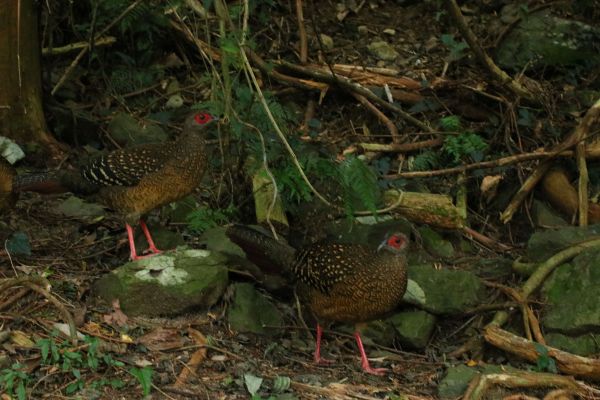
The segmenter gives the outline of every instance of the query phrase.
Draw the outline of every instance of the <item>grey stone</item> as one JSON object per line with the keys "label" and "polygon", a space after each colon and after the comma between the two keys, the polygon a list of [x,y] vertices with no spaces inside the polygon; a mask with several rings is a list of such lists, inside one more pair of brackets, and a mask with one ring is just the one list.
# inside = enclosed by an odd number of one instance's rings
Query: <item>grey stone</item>
{"label": "grey stone", "polygon": [[319,35],[320,39],[320,40],[325,49],[330,50],[334,48],[334,42],[331,36],[322,33]]}
{"label": "grey stone", "polygon": [[384,41],[374,41],[367,46],[368,51],[375,57],[380,60],[385,61],[393,61],[400,55],[391,45]]}
{"label": "grey stone", "polygon": [[71,217],[79,218],[92,217],[100,217],[106,214],[104,207],[96,203],[87,202],[75,196],[70,196],[61,203],[58,207],[59,211],[66,216]]}
{"label": "grey stone", "polygon": [[215,304],[220,298],[228,284],[228,271],[222,255],[204,250],[180,249],[155,256],[127,263],[100,278],[93,286],[93,293],[109,304],[115,299],[119,300],[121,308],[125,314],[133,316],[172,316],[193,310],[205,309]]}
{"label": "grey stone", "polygon": [[156,125],[151,123],[139,123],[136,119],[129,115],[124,113],[117,113],[109,123],[108,130],[112,138],[119,144],[128,146],[137,144],[163,142],[168,140],[168,135],[163,129]]}
{"label": "grey stone", "polygon": [[562,227],[571,225],[555,212],[555,211],[549,207],[544,203],[537,200],[534,200],[532,207],[532,219],[536,226],[548,228],[549,227]]}

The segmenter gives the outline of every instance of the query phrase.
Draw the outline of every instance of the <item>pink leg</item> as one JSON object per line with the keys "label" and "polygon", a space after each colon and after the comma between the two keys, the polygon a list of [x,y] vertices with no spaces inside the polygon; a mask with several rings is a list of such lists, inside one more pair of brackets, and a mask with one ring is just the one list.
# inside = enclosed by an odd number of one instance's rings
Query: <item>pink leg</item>
{"label": "pink leg", "polygon": [[375,375],[384,375],[389,369],[383,368],[371,368],[365,351],[363,345],[360,334],[357,330],[355,333],[355,337],[361,356],[361,365],[363,370],[367,373]]}
{"label": "pink leg", "polygon": [[144,221],[140,219],[139,223],[142,230],[146,238],[149,245],[149,246],[148,250],[152,253],[157,254],[161,253],[161,251],[157,249],[154,243],[150,233],[147,226]]}
{"label": "pink leg", "polygon": [[316,347],[314,355],[314,362],[317,364],[330,364],[334,362],[325,358],[321,357],[320,352],[321,343],[322,331],[322,327],[317,322],[317,326],[316,330],[317,332],[316,343]]}
{"label": "pink leg", "polygon": [[127,223],[126,224],[126,231],[127,231],[130,248],[130,256],[131,260],[136,260],[140,258],[137,255],[135,245],[133,232],[133,228]]}

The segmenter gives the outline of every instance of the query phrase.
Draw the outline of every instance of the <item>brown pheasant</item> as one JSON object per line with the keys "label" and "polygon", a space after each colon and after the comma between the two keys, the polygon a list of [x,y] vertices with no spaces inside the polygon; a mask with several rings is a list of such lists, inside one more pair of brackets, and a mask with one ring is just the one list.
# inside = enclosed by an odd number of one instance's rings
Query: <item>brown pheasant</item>
{"label": "brown pheasant", "polygon": [[[321,320],[356,324],[355,337],[361,356],[363,370],[368,373],[382,375],[387,369],[371,367],[365,352],[360,335],[360,328],[362,323],[385,316],[398,306],[406,290],[407,281],[406,268],[406,249],[408,245],[408,237],[402,233],[389,234],[376,250],[361,244],[318,243],[297,251],[290,246],[248,227],[237,225],[227,228],[227,234],[230,239],[244,249],[250,259],[262,266],[265,262],[277,264],[285,272],[290,270],[299,282],[299,293],[319,322]],[[314,358],[315,363],[329,363],[320,356],[322,329],[320,323],[317,323],[317,334]]]}
{"label": "brown pheasant", "polygon": [[132,225],[138,221],[148,243],[151,256],[160,252],[155,245],[142,216],[153,209],[177,200],[191,193],[201,182],[207,163],[203,132],[218,119],[206,113],[195,113],[186,119],[182,135],[175,141],[163,143],[153,143],[134,146],[110,152],[83,165],[77,170],[61,170],[19,175],[12,180],[12,189],[14,193],[29,191],[44,193],[59,193],[69,191],[80,195],[89,196],[124,216],[131,251],[130,255],[132,260],[143,258],[136,253]]}

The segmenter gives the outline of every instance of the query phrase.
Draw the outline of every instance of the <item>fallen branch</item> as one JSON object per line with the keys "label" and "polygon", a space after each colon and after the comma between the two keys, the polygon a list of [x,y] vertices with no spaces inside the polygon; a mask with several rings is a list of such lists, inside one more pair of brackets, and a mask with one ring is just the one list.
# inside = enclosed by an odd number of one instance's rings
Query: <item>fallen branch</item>
{"label": "fallen branch", "polygon": [[[61,55],[75,50],[86,48],[91,43],[87,42],[78,42],[67,45],[59,47],[55,47],[51,48],[50,47],[42,48],[42,55],[45,56]],[[93,42],[93,46],[101,46],[110,45],[116,42],[116,37],[112,36],[108,36],[106,37],[99,38]]]}
{"label": "fallen branch", "polygon": [[[501,349],[516,355],[531,362],[536,362],[540,356],[535,343],[504,330],[497,326],[489,325],[484,330],[484,337],[487,342]],[[600,360],[580,356],[569,353],[550,346],[545,346],[548,351],[548,356],[556,360],[557,367],[561,372],[572,375],[595,380],[600,380]]]}
{"label": "fallen branch", "polygon": [[[478,169],[486,169],[502,167],[528,161],[547,158],[562,157],[566,158],[574,156],[574,151],[564,150],[559,152],[542,150],[529,153],[524,153],[505,157],[494,160],[480,162],[449,168],[436,170],[403,172],[396,174],[387,175],[384,177],[388,179],[409,178],[419,178],[458,174],[462,172]],[[586,148],[586,158],[600,158],[600,147],[596,146],[592,148]],[[543,176],[547,169],[544,168],[542,163],[538,168],[544,170],[539,172],[541,175],[535,183]],[[551,164],[546,167],[550,168]],[[368,147],[372,146],[370,143]]]}
{"label": "fallen branch", "polygon": [[436,147],[443,145],[443,139],[441,138],[432,139],[418,142],[410,143],[405,143],[401,144],[397,143],[388,144],[372,143],[358,143],[359,147],[366,151],[383,152],[387,152],[408,153],[424,149]]}
{"label": "fallen branch", "polygon": [[370,90],[344,76],[334,75],[329,71],[323,70],[316,70],[306,66],[300,66],[283,60],[274,62],[277,64],[292,71],[306,75],[318,81],[338,86],[338,87],[351,93],[356,93],[363,96],[370,101],[397,114],[411,124],[426,132],[432,132],[431,128],[399,107],[381,98]]}
{"label": "fallen branch", "polygon": [[[389,190],[384,193],[384,200],[385,204],[394,205],[394,210],[405,217],[414,222],[427,224],[438,227],[450,229],[459,229],[465,226],[465,220],[462,216],[460,210],[452,203],[452,199],[448,196],[444,195],[413,192],[404,192],[399,193],[395,190]],[[383,210],[378,210],[378,213],[391,210]]]}
{"label": "fallen branch", "polygon": [[514,388],[563,388],[568,389],[568,392],[579,394],[584,394],[587,390],[579,386],[577,382],[571,377],[567,377],[554,374],[521,371],[517,372],[511,372],[484,374],[479,374],[474,377],[469,386],[462,399],[465,400],[476,400],[486,398],[485,394],[493,385]]}

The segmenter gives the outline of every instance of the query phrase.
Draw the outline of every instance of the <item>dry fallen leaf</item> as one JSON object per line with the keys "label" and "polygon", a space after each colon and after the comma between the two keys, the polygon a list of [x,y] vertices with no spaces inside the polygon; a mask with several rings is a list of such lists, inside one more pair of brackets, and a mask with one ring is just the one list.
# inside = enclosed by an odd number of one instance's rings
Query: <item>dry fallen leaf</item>
{"label": "dry fallen leaf", "polygon": [[118,326],[118,327],[123,326],[127,323],[128,317],[121,311],[120,306],[119,300],[115,299],[112,303],[113,311],[112,313],[104,315],[103,318],[104,322],[108,324]]}
{"label": "dry fallen leaf", "polygon": [[498,187],[500,182],[503,178],[501,175],[496,175],[492,176],[485,176],[482,181],[480,188],[481,192],[487,203],[488,203],[496,196]]}
{"label": "dry fallen leaf", "polygon": [[183,347],[184,343],[184,339],[179,332],[179,330],[174,328],[166,328],[160,327],[138,338],[138,342],[142,344],[150,350],[153,351],[162,351],[176,349]]}

